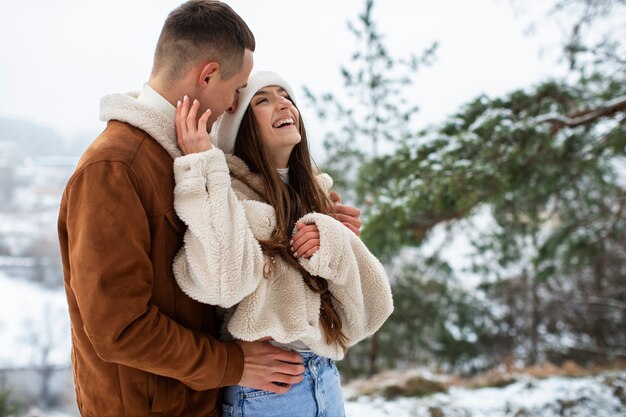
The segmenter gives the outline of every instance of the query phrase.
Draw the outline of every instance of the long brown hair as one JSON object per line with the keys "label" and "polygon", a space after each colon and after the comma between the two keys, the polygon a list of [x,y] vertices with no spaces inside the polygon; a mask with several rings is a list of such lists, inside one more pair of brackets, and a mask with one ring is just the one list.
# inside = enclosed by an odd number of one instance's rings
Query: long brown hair
{"label": "long brown hair", "polygon": [[348,341],[342,330],[342,323],[333,303],[338,303],[328,288],[328,283],[326,279],[309,274],[291,254],[289,242],[296,222],[305,214],[313,212],[330,214],[334,212],[333,205],[315,178],[313,165],[309,151],[303,120],[300,118],[298,129],[302,140],[293,148],[288,162],[289,172],[289,182],[285,183],[280,178],[262,142],[252,110],[249,106],[245,112],[235,141],[234,154],[245,162],[251,170],[262,177],[265,189],[261,191],[266,201],[276,210],[276,227],[269,239],[259,241],[264,253],[269,256],[278,256],[300,272],[306,285],[321,296],[320,319],[327,341],[336,343],[346,350]]}

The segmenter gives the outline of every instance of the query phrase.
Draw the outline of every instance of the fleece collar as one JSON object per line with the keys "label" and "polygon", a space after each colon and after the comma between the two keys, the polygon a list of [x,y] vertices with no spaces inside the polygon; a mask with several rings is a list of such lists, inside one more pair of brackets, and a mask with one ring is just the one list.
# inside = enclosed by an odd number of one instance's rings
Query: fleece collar
{"label": "fleece collar", "polygon": [[173,159],[183,155],[177,145],[175,123],[165,114],[151,107],[142,101],[138,100],[139,92],[130,92],[123,94],[115,94],[104,96],[100,102],[100,119],[106,122],[113,120],[127,123],[144,131],[158,142],[169,154]]}

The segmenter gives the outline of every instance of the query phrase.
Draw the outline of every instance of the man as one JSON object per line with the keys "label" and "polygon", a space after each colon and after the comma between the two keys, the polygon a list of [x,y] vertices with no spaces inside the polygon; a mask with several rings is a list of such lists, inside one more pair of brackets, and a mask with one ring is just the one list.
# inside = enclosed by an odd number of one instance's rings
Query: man
{"label": "man", "polygon": [[[218,116],[235,108],[237,90],[245,86],[253,65],[254,37],[244,21],[226,4],[209,0],[190,0],[169,14],[159,37],[150,78],[140,95],[114,95],[102,98],[101,119],[108,121],[107,127],[84,153],[63,194],[58,223],[66,290],[72,327],[72,359],[78,407],[83,416],[214,416],[220,413],[220,387],[237,384],[281,393],[302,379],[303,368],[300,355],[282,350],[265,343],[225,342],[216,338],[219,331],[214,308],[191,299],[178,288],[172,273],[172,262],[181,245],[185,227],[173,209],[173,158],[181,155],[176,143],[174,103],[186,95],[199,101],[200,113],[210,109],[209,128]],[[358,212],[346,206],[339,206],[340,215],[354,229],[359,227]]]}

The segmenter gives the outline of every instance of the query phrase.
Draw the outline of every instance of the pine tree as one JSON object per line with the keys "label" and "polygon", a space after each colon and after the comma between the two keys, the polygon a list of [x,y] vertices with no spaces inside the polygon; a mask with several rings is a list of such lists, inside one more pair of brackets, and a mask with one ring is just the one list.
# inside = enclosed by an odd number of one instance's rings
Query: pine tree
{"label": "pine tree", "polygon": [[[626,284],[622,278],[626,265],[626,194],[624,164],[626,153],[626,66],[621,39],[605,39],[591,48],[580,36],[583,26],[608,15],[612,8],[623,8],[624,2],[601,1],[558,2],[558,11],[578,2],[585,7],[565,50],[571,71],[561,79],[545,81],[536,86],[517,90],[501,98],[477,97],[436,129],[406,140],[392,155],[373,159],[365,164],[358,181],[366,189],[377,183],[375,199],[364,237],[379,253],[394,254],[402,247],[423,245],[435,226],[468,218],[486,208],[495,225],[475,238],[476,255],[475,270],[486,278],[482,289],[505,311],[501,318],[501,333],[514,354],[530,363],[547,357],[572,356],[576,351],[588,353],[577,358],[598,360],[624,355]],[[371,232],[377,239],[367,240]],[[565,334],[571,341],[562,343]]]}
{"label": "pine tree", "polygon": [[[365,226],[361,237],[371,250],[389,265],[397,310],[369,345],[362,344],[351,350],[343,369],[351,373],[374,372],[380,358],[388,365],[437,362],[440,366],[466,370],[487,367],[517,358],[527,362],[570,359],[599,361],[626,355],[626,281],[626,185],[626,63],[623,36],[609,31],[598,40],[590,40],[589,28],[602,26],[606,17],[624,16],[624,0],[557,0],[551,17],[563,12],[575,20],[562,50],[569,69],[563,76],[521,88],[501,97],[478,96],[433,129],[417,132],[411,122],[418,109],[402,98],[419,66],[431,62],[437,44],[418,57],[402,60],[390,56],[372,17],[373,0],[367,0],[357,23],[348,26],[359,42],[350,67],[342,69],[346,96],[307,93],[321,117],[339,128],[329,133],[324,144],[329,155],[323,168],[335,176],[344,198],[364,208]],[[484,277],[475,295],[460,287],[459,278],[435,255],[426,258],[419,253],[436,227],[444,224],[452,235],[460,230],[455,225],[486,213],[492,226],[472,231],[473,273]],[[390,267],[407,248],[413,248],[413,263],[403,263],[400,269]]]}
{"label": "pine tree", "polygon": [[[417,107],[408,103],[403,93],[405,87],[411,84],[411,77],[421,64],[428,64],[432,58],[436,49],[435,43],[418,58],[414,56],[404,59],[392,57],[384,43],[384,38],[379,31],[373,17],[374,0],[366,0],[364,12],[360,14],[356,23],[349,22],[348,27],[357,40],[357,49],[353,55],[351,65],[341,69],[347,99],[328,93],[317,96],[305,87],[306,96],[318,111],[318,116],[324,120],[334,120],[332,126],[340,126],[337,130],[328,132],[324,142],[327,157],[322,168],[335,178],[337,188],[344,200],[353,202],[363,208],[363,218],[366,223],[372,209],[370,191],[357,186],[357,178],[363,175],[363,169],[368,163],[381,154],[383,146],[387,149],[393,149],[406,138],[412,135],[411,120],[417,111]],[[369,374],[377,373],[379,353],[378,339],[375,334],[370,340],[368,354]],[[362,240],[376,252],[376,234],[364,234]],[[349,367],[349,357],[345,362]]]}

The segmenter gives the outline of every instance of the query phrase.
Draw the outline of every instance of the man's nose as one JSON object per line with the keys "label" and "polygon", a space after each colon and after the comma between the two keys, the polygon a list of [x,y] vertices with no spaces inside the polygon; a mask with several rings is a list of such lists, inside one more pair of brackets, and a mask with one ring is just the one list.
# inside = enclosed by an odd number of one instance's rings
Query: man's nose
{"label": "man's nose", "polygon": [[234,113],[237,109],[238,103],[238,94],[236,94],[231,104],[226,110],[226,112],[230,113]]}

